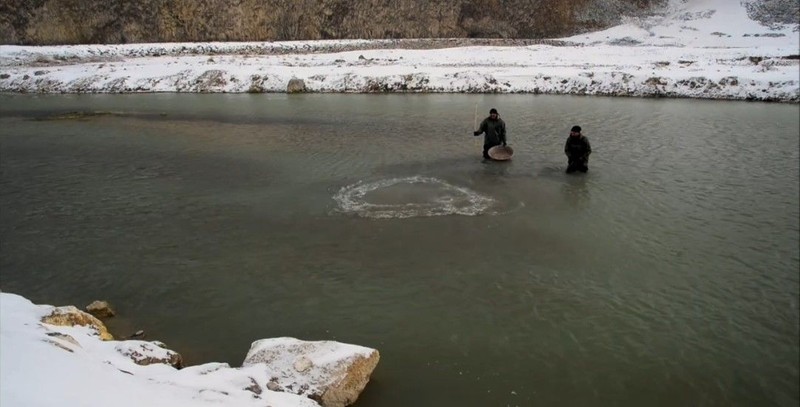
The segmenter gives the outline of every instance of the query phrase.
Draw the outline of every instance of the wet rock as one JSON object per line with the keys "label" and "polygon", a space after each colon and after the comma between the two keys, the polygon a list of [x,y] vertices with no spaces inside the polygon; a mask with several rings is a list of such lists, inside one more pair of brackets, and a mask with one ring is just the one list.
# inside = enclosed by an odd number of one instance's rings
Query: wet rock
{"label": "wet rock", "polygon": [[115,313],[108,302],[104,301],[96,300],[90,304],[86,307],[86,311],[98,318],[103,318],[114,317]]}
{"label": "wet rock", "polygon": [[72,306],[55,307],[51,314],[42,318],[40,322],[47,324],[59,326],[86,326],[91,328],[103,340],[114,340],[113,336],[108,331],[104,324],[97,318]]}

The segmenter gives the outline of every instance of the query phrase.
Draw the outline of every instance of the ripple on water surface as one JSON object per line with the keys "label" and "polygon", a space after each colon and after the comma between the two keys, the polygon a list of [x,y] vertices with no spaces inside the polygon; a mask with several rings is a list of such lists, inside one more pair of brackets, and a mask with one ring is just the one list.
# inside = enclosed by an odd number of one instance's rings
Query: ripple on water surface
{"label": "ripple on water surface", "polygon": [[372,182],[361,182],[343,187],[334,197],[340,211],[370,218],[402,218],[453,215],[475,216],[486,212],[493,204],[494,200],[469,189],[451,184],[439,179],[430,177],[415,176],[410,177],[386,179]]}

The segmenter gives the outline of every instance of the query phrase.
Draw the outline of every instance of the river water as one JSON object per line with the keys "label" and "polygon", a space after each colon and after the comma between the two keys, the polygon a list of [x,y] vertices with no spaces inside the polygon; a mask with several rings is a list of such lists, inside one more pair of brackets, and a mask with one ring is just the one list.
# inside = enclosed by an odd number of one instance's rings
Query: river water
{"label": "river water", "polygon": [[[141,329],[182,353],[191,364],[219,360],[239,366],[252,340],[289,335],[308,340],[333,339],[380,349],[382,360],[357,405],[364,407],[586,405],[632,406],[769,405],[795,406],[798,402],[800,225],[799,106],[736,102],[516,95],[155,95],[0,96],[0,288],[40,303],[84,305],[97,298],[110,300],[121,315],[109,323],[119,334]],[[471,135],[477,107],[481,119],[494,106],[506,121],[515,156],[511,162],[481,162],[479,141]],[[565,174],[564,140],[575,123],[582,126],[594,147],[588,174]],[[110,113],[78,116],[63,114],[76,111]]]}

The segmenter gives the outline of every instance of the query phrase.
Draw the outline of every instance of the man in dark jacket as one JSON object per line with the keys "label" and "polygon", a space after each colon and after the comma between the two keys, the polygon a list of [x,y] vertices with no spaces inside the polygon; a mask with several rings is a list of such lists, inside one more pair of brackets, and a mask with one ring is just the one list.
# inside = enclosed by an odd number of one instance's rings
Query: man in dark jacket
{"label": "man in dark jacket", "polygon": [[565,145],[565,153],[568,158],[568,167],[566,171],[568,174],[576,171],[587,172],[588,170],[588,160],[591,153],[591,147],[588,139],[581,134],[581,126],[573,126]]}
{"label": "man in dark jacket", "polygon": [[506,129],[504,121],[500,119],[496,108],[491,108],[489,117],[488,117],[482,121],[477,131],[474,132],[474,136],[478,136],[485,133],[483,149],[483,157],[486,159],[492,159],[487,153],[490,148],[501,144],[505,146],[506,144]]}

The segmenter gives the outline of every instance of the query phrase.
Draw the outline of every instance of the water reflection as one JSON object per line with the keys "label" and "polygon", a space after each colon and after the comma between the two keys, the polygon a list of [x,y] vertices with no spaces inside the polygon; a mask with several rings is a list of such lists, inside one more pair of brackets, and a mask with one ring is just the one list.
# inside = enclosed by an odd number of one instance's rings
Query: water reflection
{"label": "water reflection", "polygon": [[591,202],[590,201],[591,196],[590,191],[590,183],[588,179],[589,174],[564,174],[565,181],[562,185],[561,190],[565,203],[570,206],[579,209],[589,207]]}
{"label": "water reflection", "polygon": [[491,161],[485,159],[481,161],[483,173],[486,175],[497,177],[503,177],[508,176],[513,168],[513,160],[503,161]]}

